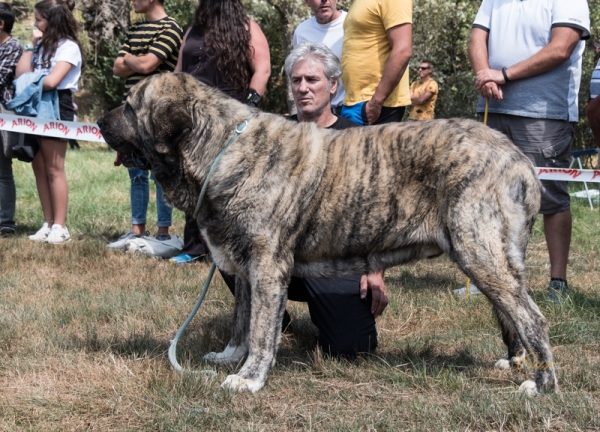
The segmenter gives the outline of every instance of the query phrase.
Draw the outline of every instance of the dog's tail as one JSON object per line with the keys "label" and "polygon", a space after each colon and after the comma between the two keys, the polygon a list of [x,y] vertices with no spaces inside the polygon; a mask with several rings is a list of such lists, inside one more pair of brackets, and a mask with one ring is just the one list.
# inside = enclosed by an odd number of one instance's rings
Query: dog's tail
{"label": "dog's tail", "polygon": [[505,190],[500,192],[503,199],[507,200],[501,208],[503,223],[503,235],[505,239],[505,251],[512,267],[523,281],[525,280],[525,270],[524,265],[525,253],[541,205],[541,186],[532,164],[527,157],[520,153],[512,157],[513,161],[510,167],[503,171],[506,177],[503,183]]}
{"label": "dog's tail", "polygon": [[530,161],[527,159],[521,162],[518,170],[516,170],[516,177],[510,185],[509,195],[513,199],[515,204],[521,207],[527,222],[527,229],[530,234],[540,209],[541,201],[541,184]]}

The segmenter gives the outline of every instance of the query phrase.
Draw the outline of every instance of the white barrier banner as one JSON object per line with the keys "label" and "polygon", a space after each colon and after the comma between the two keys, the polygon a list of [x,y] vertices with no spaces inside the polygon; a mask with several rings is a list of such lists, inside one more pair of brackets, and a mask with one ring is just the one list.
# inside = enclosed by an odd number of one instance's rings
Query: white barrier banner
{"label": "white barrier banner", "polygon": [[5,130],[13,132],[30,134],[60,138],[73,139],[97,142],[105,142],[98,126],[94,124],[45,119],[30,117],[18,116],[7,114],[0,114],[0,130]]}
{"label": "white barrier banner", "polygon": [[600,170],[585,170],[569,168],[570,169],[550,168],[546,168],[536,167],[535,169],[539,179],[542,180],[568,181],[587,182],[600,183]]}

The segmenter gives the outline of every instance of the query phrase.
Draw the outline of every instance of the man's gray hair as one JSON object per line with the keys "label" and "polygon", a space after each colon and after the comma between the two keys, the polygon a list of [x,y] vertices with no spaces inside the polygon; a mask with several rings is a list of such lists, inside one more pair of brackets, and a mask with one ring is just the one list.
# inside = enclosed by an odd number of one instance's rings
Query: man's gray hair
{"label": "man's gray hair", "polygon": [[289,81],[292,70],[297,62],[308,59],[319,61],[323,66],[324,73],[328,81],[328,87],[330,88],[334,79],[337,79],[338,84],[342,73],[341,63],[335,54],[324,44],[320,43],[304,42],[299,45],[290,52],[285,61],[285,70]]}

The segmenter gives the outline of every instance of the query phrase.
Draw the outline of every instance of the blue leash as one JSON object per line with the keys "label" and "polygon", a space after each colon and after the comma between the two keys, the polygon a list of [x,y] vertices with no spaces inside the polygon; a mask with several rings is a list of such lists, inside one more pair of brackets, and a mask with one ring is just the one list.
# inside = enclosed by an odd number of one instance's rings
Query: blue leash
{"label": "blue leash", "polygon": [[[206,295],[209,286],[217,266],[213,263],[211,267],[200,296],[196,304],[186,320],[176,334],[174,339],[170,340],[170,346],[168,352],[169,361],[176,371],[181,372],[186,372],[179,364],[176,357],[176,346],[181,336],[199,309]],[[209,180],[216,168],[220,159],[231,144],[235,141],[238,136],[246,130],[249,120],[255,115],[252,114],[236,126],[234,133],[226,145],[217,156],[211,167],[201,190],[193,216],[197,218],[204,197],[208,187]],[[187,372],[199,372],[216,377],[216,371],[210,370],[192,371]]]}

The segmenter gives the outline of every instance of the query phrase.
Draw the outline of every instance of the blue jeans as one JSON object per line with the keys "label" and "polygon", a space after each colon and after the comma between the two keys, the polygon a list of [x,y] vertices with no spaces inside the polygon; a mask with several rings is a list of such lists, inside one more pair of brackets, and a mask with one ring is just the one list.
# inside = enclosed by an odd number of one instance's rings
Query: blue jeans
{"label": "blue jeans", "polygon": [[[149,199],[149,171],[144,171],[137,168],[128,168],[129,175],[131,180],[130,196],[132,212],[132,225],[137,225],[146,224],[146,217]],[[155,183],[156,187],[157,227],[170,227],[172,224],[172,208],[166,204],[163,198],[161,188],[152,175],[151,177]]]}
{"label": "blue jeans", "polygon": [[12,167],[12,159],[7,158],[5,157],[0,142],[0,227],[4,227],[15,228],[15,223],[14,219],[16,200],[16,193]]}

